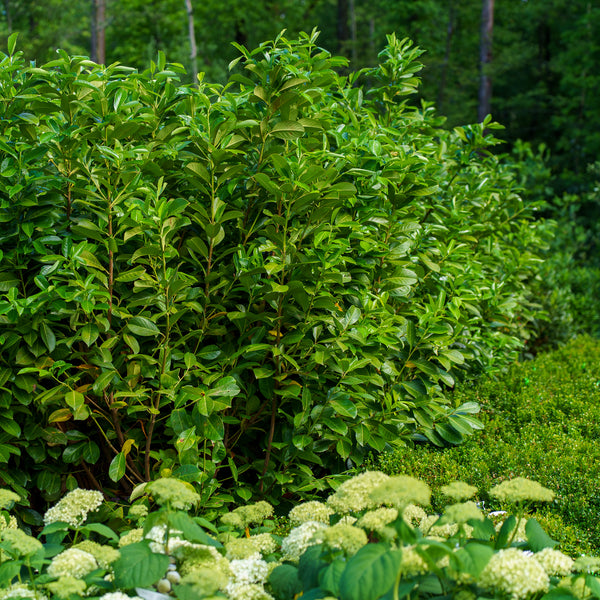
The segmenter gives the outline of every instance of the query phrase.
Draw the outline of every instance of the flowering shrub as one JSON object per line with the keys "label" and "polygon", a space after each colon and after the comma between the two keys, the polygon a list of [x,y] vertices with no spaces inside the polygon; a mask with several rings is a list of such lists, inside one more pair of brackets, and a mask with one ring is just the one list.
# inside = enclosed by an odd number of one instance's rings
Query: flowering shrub
{"label": "flowering shrub", "polygon": [[[556,549],[555,543],[527,513],[553,496],[552,492],[535,482],[520,477],[503,483],[490,490],[514,508],[511,513],[486,514],[473,499],[478,490],[461,482],[452,482],[440,491],[457,502],[449,504],[441,514],[430,514],[429,499],[431,491],[424,482],[408,476],[390,477],[378,472],[366,472],[349,479],[325,502],[310,501],[292,508],[286,536],[275,535],[271,507],[265,500],[238,507],[214,523],[190,515],[188,511],[196,502],[188,486],[175,478],[163,478],[139,487],[126,515],[130,525],[117,532],[105,524],[90,521],[90,517],[99,507],[91,491],[73,490],[45,514],[46,525],[37,539],[12,525],[8,511],[1,513],[7,526],[0,530],[0,600],[19,597],[41,600],[71,600],[84,597],[106,600],[146,599],[151,600],[197,600],[219,598],[234,600],[291,600],[301,595],[303,599],[358,600],[451,597],[473,600],[482,596],[507,600],[600,598],[600,560],[584,556],[575,560]],[[16,498],[0,493],[4,508],[10,510]],[[89,496],[89,511],[83,510],[81,499]]]}

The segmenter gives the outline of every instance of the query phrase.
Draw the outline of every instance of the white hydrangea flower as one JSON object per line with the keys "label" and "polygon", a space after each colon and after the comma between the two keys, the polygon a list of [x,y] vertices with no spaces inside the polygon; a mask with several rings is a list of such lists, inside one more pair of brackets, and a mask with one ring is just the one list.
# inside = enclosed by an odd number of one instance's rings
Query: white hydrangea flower
{"label": "white hydrangea flower", "polygon": [[39,591],[34,590],[21,583],[16,583],[3,590],[0,590],[0,600],[8,600],[13,598],[20,600],[27,598],[30,598],[34,600],[48,600],[46,595],[45,595]]}
{"label": "white hydrangea flower", "polygon": [[364,530],[353,525],[340,522],[334,525],[316,533],[313,539],[322,542],[325,547],[332,549],[340,549],[350,556],[356,553],[362,547],[368,543],[368,539]]}
{"label": "white hydrangea flower", "polygon": [[434,539],[445,540],[455,535],[458,531],[458,525],[454,523],[438,524],[439,520],[439,515],[428,515],[421,524],[422,530],[428,537],[430,537]]}
{"label": "white hydrangea flower", "polygon": [[321,522],[328,525],[330,516],[334,514],[333,509],[322,502],[316,501],[309,501],[298,505],[291,509],[288,516],[293,525],[299,525],[308,521]]}
{"label": "white hydrangea flower", "polygon": [[574,564],[574,560],[570,557],[557,550],[550,548],[545,548],[534,555],[535,559],[540,563],[548,575],[565,576],[572,572]]}
{"label": "white hydrangea flower", "polygon": [[6,515],[8,521],[0,515],[0,531],[7,529],[18,529],[18,523],[16,517],[12,515]]}
{"label": "white hydrangea flower", "polygon": [[513,600],[521,600],[538,593],[547,591],[549,587],[549,577],[542,566],[531,553],[526,553],[516,548],[501,549],[494,555],[481,573],[479,582],[481,586],[491,591],[498,592],[508,595]]}
{"label": "white hydrangea flower", "polygon": [[70,576],[77,578],[83,578],[90,573],[99,567],[93,555],[85,551],[75,548],[69,548],[53,558],[47,570],[48,575],[53,577]]}
{"label": "white hydrangea flower", "polygon": [[142,541],[143,537],[143,528],[136,528],[129,531],[122,535],[119,541],[119,548],[130,544],[135,543]]}
{"label": "white hydrangea flower", "polygon": [[116,592],[112,592],[102,595],[99,600],[143,600],[138,596],[130,596],[122,592],[118,591]]}
{"label": "white hydrangea flower", "polygon": [[357,522],[357,518],[351,515],[345,515],[335,524],[353,525]]}
{"label": "white hydrangea flower", "polygon": [[44,522],[46,525],[56,522],[65,522],[74,527],[79,527],[84,523],[89,513],[97,510],[101,505],[104,499],[101,492],[94,490],[87,490],[78,488],[73,490],[66,495],[54,506],[47,511],[44,516]]}
{"label": "white hydrangea flower", "polygon": [[297,527],[293,528],[285,539],[281,542],[281,549],[284,560],[289,560],[293,562],[297,562],[306,549],[310,546],[320,542],[314,539],[316,533],[327,528],[326,524],[309,521]]}
{"label": "white hydrangea flower", "polygon": [[330,496],[327,500],[327,504],[336,512],[342,514],[352,512],[358,512],[368,508],[376,508],[379,504],[370,497],[371,492],[378,486],[390,479],[388,475],[378,471],[366,471],[342,483],[335,493]]}
{"label": "white hydrangea flower", "polygon": [[405,577],[411,577],[425,573],[430,569],[425,561],[416,551],[414,546],[402,547],[402,556],[400,570]]}
{"label": "white hydrangea flower", "polygon": [[259,551],[264,555],[272,554],[277,550],[278,544],[270,533],[261,533],[251,536],[249,539],[257,546]]}
{"label": "white hydrangea flower", "polygon": [[230,566],[232,573],[232,577],[233,583],[263,584],[265,583],[270,571],[269,565],[262,559],[260,554],[258,553],[248,558],[242,559],[235,559],[230,561]]}
{"label": "white hydrangea flower", "polygon": [[357,525],[368,531],[374,531],[378,532],[382,530],[390,523],[396,520],[398,516],[398,510],[394,508],[383,507],[366,512],[358,521]]}
{"label": "white hydrangea flower", "polygon": [[[153,551],[151,552],[163,554],[167,553],[167,549],[165,547],[167,529],[166,525],[157,525],[153,527],[145,534],[144,539],[150,540],[149,548]],[[173,552],[174,548],[179,546],[181,542],[185,544],[190,542],[180,539],[177,534],[183,533],[181,531],[171,530],[169,538],[169,547],[168,549],[169,553]]]}
{"label": "white hydrangea flower", "polygon": [[271,554],[277,550],[278,545],[274,538],[268,533],[262,533],[248,537],[234,538],[225,542],[226,553],[226,557],[231,560],[236,559],[243,559],[248,558],[257,553],[265,555]]}
{"label": "white hydrangea flower", "polygon": [[424,509],[414,504],[408,504],[402,512],[403,519],[410,525],[413,527],[421,527],[423,523],[427,518],[428,516]]}
{"label": "white hydrangea flower", "polygon": [[230,600],[274,600],[273,596],[266,592],[263,586],[258,584],[240,583],[232,583],[227,584],[225,591]]}

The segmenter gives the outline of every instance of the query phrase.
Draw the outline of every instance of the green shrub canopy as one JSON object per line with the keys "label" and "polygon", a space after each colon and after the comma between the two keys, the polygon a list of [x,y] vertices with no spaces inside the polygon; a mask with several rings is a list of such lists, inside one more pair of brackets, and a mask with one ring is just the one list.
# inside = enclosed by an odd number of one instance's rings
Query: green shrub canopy
{"label": "green shrub canopy", "polygon": [[125,491],[167,469],[180,478],[198,484],[205,507],[222,482],[236,482],[236,495],[248,500],[252,488],[306,492],[315,488],[315,476],[359,462],[368,451],[423,438],[437,444],[456,443],[479,426],[476,403],[452,407],[443,394],[456,378],[503,367],[521,346],[532,311],[529,289],[546,229],[516,192],[511,167],[490,153],[492,122],[446,131],[429,104],[415,108],[407,102],[418,85],[418,49],[391,36],[376,68],[340,76],[346,62],[315,46],[315,32],[290,42],[281,36],[251,52],[243,48],[228,85],[179,85],[180,66],[166,64],[164,54],[143,74],[117,64],[106,67],[64,54],[42,67],[24,65],[11,37],[8,55],[0,55],[1,122],[0,141],[0,452],[5,482],[15,489],[37,487],[48,500],[58,498],[62,485],[96,485]]}

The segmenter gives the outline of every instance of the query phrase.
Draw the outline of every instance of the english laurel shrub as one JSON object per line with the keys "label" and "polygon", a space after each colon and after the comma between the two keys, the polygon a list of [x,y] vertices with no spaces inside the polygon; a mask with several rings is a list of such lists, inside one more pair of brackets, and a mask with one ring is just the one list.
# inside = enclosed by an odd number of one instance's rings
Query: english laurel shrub
{"label": "english laurel shrub", "polygon": [[205,504],[220,487],[224,502],[228,485],[244,500],[255,486],[262,491],[312,492],[317,476],[361,462],[370,449],[382,450],[415,437],[439,444],[456,444],[478,427],[476,403],[453,406],[444,393],[459,377],[504,366],[520,348],[532,313],[528,281],[534,277],[543,230],[517,192],[510,165],[490,153],[492,122],[445,131],[431,106],[412,107],[407,101],[418,86],[419,50],[391,35],[377,67],[342,76],[336,70],[346,62],[315,46],[316,33],[290,41],[281,36],[251,51],[241,48],[228,85],[179,85],[180,65],[167,65],[163,55],[143,74],[117,64],[105,67],[60,51],[57,59],[43,66],[25,65],[11,36],[8,53],[0,56],[1,119],[0,124],[0,457],[3,481],[21,493],[36,487],[47,500],[78,484],[125,493],[165,469],[199,487]]}

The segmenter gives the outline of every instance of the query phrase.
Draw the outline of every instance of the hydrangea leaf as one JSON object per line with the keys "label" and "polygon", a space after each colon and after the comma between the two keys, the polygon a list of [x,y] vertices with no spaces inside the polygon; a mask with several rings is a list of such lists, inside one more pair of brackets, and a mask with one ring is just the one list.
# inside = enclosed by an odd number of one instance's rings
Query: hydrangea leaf
{"label": "hydrangea leaf", "polygon": [[120,550],[121,556],[113,565],[115,576],[115,584],[119,587],[130,589],[130,588],[150,586],[163,577],[169,566],[169,559],[168,555],[153,553],[147,541],[126,545]]}
{"label": "hydrangea leaf", "polygon": [[269,576],[268,580],[275,596],[284,600],[292,600],[294,597],[302,592],[302,585],[298,577],[298,568],[289,564],[283,564],[276,567]]}
{"label": "hydrangea leaf", "polygon": [[535,519],[531,518],[526,522],[525,529],[530,549],[535,552],[541,551],[545,548],[552,548],[559,543],[549,537],[543,529]]}
{"label": "hydrangea leaf", "polygon": [[402,551],[390,551],[385,544],[370,544],[360,549],[348,562],[340,581],[340,600],[375,600],[385,594],[394,583],[402,560]]}

